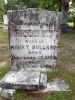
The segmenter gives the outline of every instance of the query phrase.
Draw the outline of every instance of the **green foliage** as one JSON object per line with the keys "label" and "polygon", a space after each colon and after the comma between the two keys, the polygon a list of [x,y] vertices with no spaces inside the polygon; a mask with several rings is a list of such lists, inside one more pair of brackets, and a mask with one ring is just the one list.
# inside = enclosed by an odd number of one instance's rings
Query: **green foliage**
{"label": "green foliage", "polygon": [[74,21],[74,17],[72,16],[68,16],[68,22],[73,22]]}
{"label": "green foliage", "polygon": [[8,2],[5,7],[6,7],[6,10],[10,10],[14,9],[12,10],[19,9],[32,8],[43,8],[49,10],[57,10],[58,8],[58,4],[57,3],[59,0],[56,2],[55,0],[51,1],[53,0],[8,0]]}
{"label": "green foliage", "polygon": [[73,22],[68,22],[68,25],[71,27],[73,27]]}
{"label": "green foliage", "polygon": [[4,2],[3,0],[0,0],[0,21],[2,21],[4,19],[2,18],[4,13],[5,13]]}
{"label": "green foliage", "polygon": [[0,15],[2,13],[3,14],[5,10],[4,7],[4,1],[2,0],[0,0]]}
{"label": "green foliage", "polygon": [[8,10],[16,10],[17,9],[16,4],[16,0],[8,0],[8,2],[5,6],[5,9]]}
{"label": "green foliage", "polygon": [[[41,8],[49,10],[60,11],[61,11],[62,6],[63,2],[65,6],[66,1],[68,1],[68,2],[72,0],[69,0],[8,0],[8,2],[5,6],[6,11],[9,10],[23,9],[28,8]],[[75,2],[74,0],[73,0],[72,1],[73,1],[74,4]],[[66,6],[67,6],[67,5],[66,4]]]}
{"label": "green foliage", "polygon": [[49,10],[57,10],[57,5],[55,4],[56,3],[51,0],[42,0],[37,3],[39,4],[38,7],[43,8]]}
{"label": "green foliage", "polygon": [[6,67],[8,66],[1,68],[0,69],[0,78],[2,78],[10,69],[10,67]]}

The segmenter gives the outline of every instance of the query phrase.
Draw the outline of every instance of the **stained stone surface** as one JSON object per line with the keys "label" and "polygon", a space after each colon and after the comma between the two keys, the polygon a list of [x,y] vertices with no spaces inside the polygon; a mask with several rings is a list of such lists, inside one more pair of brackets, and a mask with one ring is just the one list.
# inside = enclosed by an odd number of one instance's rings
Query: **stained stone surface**
{"label": "stained stone surface", "polygon": [[31,93],[41,93],[45,92],[43,93],[50,92],[58,92],[56,91],[60,92],[67,91],[71,91],[69,87],[69,83],[68,85],[64,80],[60,79],[53,79],[53,80],[47,83],[47,87],[42,90],[38,91],[34,91]]}
{"label": "stained stone surface", "polygon": [[15,99],[13,97],[13,94],[17,91],[13,89],[2,89],[1,87],[1,91],[0,92],[1,92],[1,96],[7,100]]}
{"label": "stained stone surface", "polygon": [[64,80],[59,79],[55,79],[51,82],[47,83],[47,88],[46,88],[41,92],[45,92],[56,91],[71,91],[69,89],[69,85],[67,83],[66,84]]}
{"label": "stained stone surface", "polygon": [[57,58],[58,42],[60,30],[60,13],[56,12],[53,12],[36,8],[31,8],[23,10],[9,11],[8,14],[9,22],[8,20],[9,28],[10,45],[11,55],[11,66],[12,70],[21,70],[19,69],[24,68],[26,70],[46,71],[47,69],[47,71],[55,69],[56,61]]}
{"label": "stained stone surface", "polygon": [[3,79],[2,80],[3,83],[2,84],[4,83],[3,87],[8,88],[22,89],[24,89],[24,88],[28,90],[33,90],[41,88],[45,88],[47,85],[47,75],[43,73],[31,71],[27,71],[22,70],[18,71],[11,71],[5,75]]}
{"label": "stained stone surface", "polygon": [[[46,71],[54,70],[55,68],[57,58],[58,44],[59,37],[60,31],[60,18],[61,14],[58,12],[53,12],[41,9],[35,8],[28,8],[30,9],[20,10],[16,10],[8,11],[8,21],[9,37],[9,41],[11,57],[11,71],[5,75],[0,84],[2,87],[2,94],[5,94],[7,97],[8,93],[8,90],[11,89],[20,89],[35,90],[44,89],[48,87],[47,80],[47,76]],[[51,89],[51,87],[48,88]],[[7,91],[7,94],[6,93]]]}
{"label": "stained stone surface", "polygon": [[[69,86],[66,82],[65,84],[65,81],[61,79],[55,79],[52,81],[47,83],[47,87],[43,88],[43,90],[38,89],[38,91],[30,91],[33,93],[43,93],[50,92],[54,92],[59,91],[57,92],[64,91],[70,91]],[[6,89],[2,88],[4,89],[0,88],[1,97],[2,96],[5,98],[10,99],[8,100],[13,99],[14,99],[13,96],[13,94],[17,91],[14,89]]]}

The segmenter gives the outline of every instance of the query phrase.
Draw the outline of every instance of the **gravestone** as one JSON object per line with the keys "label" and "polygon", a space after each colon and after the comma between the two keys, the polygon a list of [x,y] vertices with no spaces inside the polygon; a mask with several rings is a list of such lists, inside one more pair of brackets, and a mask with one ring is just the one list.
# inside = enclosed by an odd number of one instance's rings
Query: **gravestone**
{"label": "gravestone", "polygon": [[26,70],[33,70],[38,71],[36,70],[43,71],[47,71],[55,68],[57,56],[58,43],[58,39],[60,31],[60,24],[59,20],[60,14],[58,13],[48,11],[39,9],[27,9],[23,11],[10,11],[8,12],[9,22],[9,29],[10,41],[11,59],[11,65],[12,70],[20,70],[22,68]]}
{"label": "gravestone", "polygon": [[58,12],[53,12],[36,8],[28,8],[30,9],[20,10],[16,10],[8,11],[8,16],[9,22],[8,20],[9,36],[9,41],[11,57],[11,71],[5,75],[3,79],[2,80],[2,86],[5,88],[14,89],[18,89],[37,90],[48,87],[47,86],[47,77],[46,73],[47,71],[51,71],[55,70],[56,62],[57,59],[58,43],[60,31],[60,15],[62,15]]}

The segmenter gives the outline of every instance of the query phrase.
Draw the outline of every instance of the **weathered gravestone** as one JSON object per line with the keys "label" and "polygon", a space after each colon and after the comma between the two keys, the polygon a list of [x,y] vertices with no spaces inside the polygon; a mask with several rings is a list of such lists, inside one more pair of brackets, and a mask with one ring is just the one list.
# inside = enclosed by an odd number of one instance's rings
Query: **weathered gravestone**
{"label": "weathered gravestone", "polygon": [[45,73],[46,71],[50,71],[55,69],[56,62],[57,56],[58,46],[58,42],[60,30],[60,13],[56,12],[53,12],[45,10],[33,8],[31,8],[24,10],[10,11],[8,12],[8,16],[9,22],[8,20],[9,30],[9,38],[11,58],[11,71],[5,75],[5,76],[2,80],[4,88],[19,89],[25,89],[29,90],[40,89],[45,88],[47,85],[47,76]]}
{"label": "weathered gravestone", "polygon": [[11,59],[11,67],[13,71],[18,70],[22,69],[22,68],[26,70],[45,71],[51,70],[55,68],[57,56],[58,43],[58,39],[60,31],[60,24],[59,20],[60,14],[58,13],[47,11],[46,11],[39,9],[27,9],[23,11],[10,11],[8,12],[9,22],[9,27],[10,41]]}

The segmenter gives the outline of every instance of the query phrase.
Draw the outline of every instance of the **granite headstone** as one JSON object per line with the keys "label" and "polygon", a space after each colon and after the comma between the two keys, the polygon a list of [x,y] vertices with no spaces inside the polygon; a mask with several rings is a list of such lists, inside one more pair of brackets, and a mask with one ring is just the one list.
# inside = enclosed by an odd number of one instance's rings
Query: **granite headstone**
{"label": "granite headstone", "polygon": [[58,42],[59,35],[60,31],[60,22],[59,17],[60,19],[60,14],[56,12],[54,12],[38,9],[30,8],[32,9],[28,9],[21,11],[23,10],[17,11],[10,11],[8,12],[9,22],[9,26],[10,42],[11,60],[11,66],[12,70],[21,70],[19,69],[24,68],[26,70],[33,70],[38,71],[36,70],[43,71],[47,71],[55,68],[57,56]]}
{"label": "granite headstone", "polygon": [[41,9],[35,8],[28,8],[30,9],[20,10],[16,10],[8,11],[8,20],[9,38],[9,42],[11,57],[11,71],[5,75],[2,81],[4,83],[3,87],[8,89],[26,89],[28,90],[41,89],[47,86],[47,76],[45,72],[48,71],[54,70],[55,68],[57,56],[58,47],[58,43],[60,30],[60,13],[58,12],[53,12]]}

